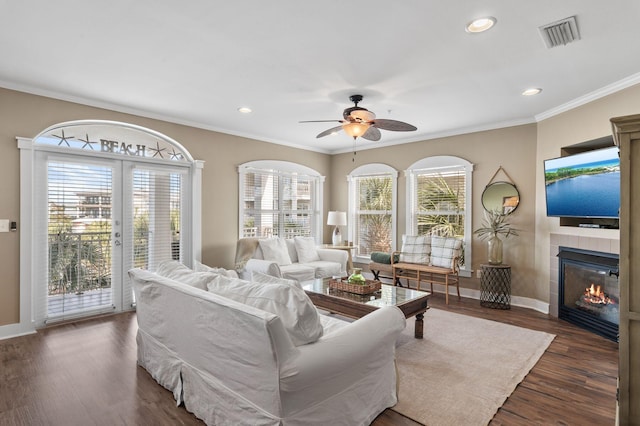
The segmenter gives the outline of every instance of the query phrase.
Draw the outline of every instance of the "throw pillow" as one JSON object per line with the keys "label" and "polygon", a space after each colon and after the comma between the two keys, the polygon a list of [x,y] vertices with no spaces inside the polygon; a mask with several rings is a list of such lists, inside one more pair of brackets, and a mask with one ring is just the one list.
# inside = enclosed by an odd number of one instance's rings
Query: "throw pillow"
{"label": "throw pillow", "polygon": [[303,289],[298,281],[289,279],[276,277],[256,271],[251,271],[251,282],[266,284],[284,284],[294,286]]}
{"label": "throw pillow", "polygon": [[424,235],[420,236],[404,236],[402,248],[400,255],[400,262],[418,263],[425,264],[429,264],[429,255],[431,250],[429,237]]}
{"label": "throw pillow", "polygon": [[200,263],[202,262],[195,261],[195,272],[209,272],[227,276],[233,278],[239,278],[238,273],[234,270],[229,270],[219,267],[211,267],[207,265]]}
{"label": "throw pillow", "polygon": [[156,274],[173,280],[185,284],[198,288],[207,291],[207,284],[217,275],[209,272],[196,272],[176,260],[160,262],[155,272]]}
{"label": "throw pillow", "polygon": [[312,237],[306,237],[296,236],[294,239],[295,246],[298,257],[299,263],[306,263],[321,260],[317,251],[315,239]]}
{"label": "throw pillow", "polygon": [[432,236],[431,241],[431,265],[434,266],[448,268],[452,268],[453,266],[452,262],[455,257],[459,258],[461,256],[462,240],[452,237],[446,237]]}
{"label": "throw pillow", "polygon": [[219,275],[208,284],[209,291],[219,295],[274,314],[280,318],[294,345],[299,346],[314,342],[322,336],[323,330],[317,309],[302,289],[288,284],[273,284],[265,285]]}
{"label": "throw pillow", "polygon": [[264,260],[267,260],[275,262],[279,265],[288,265],[292,264],[292,262],[287,249],[286,243],[283,239],[276,237],[272,238],[262,239],[258,242],[263,253]]}

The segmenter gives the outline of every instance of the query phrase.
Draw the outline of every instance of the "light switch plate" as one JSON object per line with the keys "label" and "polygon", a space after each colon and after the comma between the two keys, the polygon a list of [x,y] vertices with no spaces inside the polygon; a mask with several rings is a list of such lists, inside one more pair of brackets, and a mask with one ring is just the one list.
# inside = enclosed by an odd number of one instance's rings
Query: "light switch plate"
{"label": "light switch plate", "polygon": [[9,222],[11,222],[7,219],[0,219],[0,232],[9,232]]}

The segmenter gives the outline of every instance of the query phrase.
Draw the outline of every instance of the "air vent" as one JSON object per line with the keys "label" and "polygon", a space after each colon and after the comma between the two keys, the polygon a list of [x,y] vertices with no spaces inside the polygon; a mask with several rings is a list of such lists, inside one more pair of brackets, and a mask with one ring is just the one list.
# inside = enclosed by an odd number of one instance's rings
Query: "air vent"
{"label": "air vent", "polygon": [[580,39],[580,35],[578,29],[575,16],[574,16],[539,27],[539,30],[547,47],[550,48],[571,43]]}

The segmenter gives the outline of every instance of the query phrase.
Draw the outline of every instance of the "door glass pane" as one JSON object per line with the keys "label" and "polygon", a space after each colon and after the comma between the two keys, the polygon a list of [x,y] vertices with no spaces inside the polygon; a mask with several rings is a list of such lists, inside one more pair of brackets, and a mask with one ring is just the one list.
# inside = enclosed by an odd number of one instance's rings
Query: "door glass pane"
{"label": "door glass pane", "polygon": [[133,173],[133,266],[142,269],[154,270],[160,262],[171,259],[181,261],[182,257],[181,246],[181,235],[182,175],[178,173],[155,170],[135,169]]}
{"label": "door glass pane", "polygon": [[113,299],[111,282],[112,274],[111,232],[112,202],[112,168],[66,162],[48,162],[48,276],[47,309],[48,317],[62,316],[70,313],[112,306]]}

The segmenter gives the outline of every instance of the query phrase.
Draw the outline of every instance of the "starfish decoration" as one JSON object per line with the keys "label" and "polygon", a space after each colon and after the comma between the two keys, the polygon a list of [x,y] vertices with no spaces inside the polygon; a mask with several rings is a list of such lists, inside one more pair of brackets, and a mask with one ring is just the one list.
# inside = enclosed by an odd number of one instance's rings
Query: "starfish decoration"
{"label": "starfish decoration", "polygon": [[166,150],[166,148],[160,148],[159,146],[159,142],[156,142],[156,148],[149,148],[148,147],[149,151],[155,152],[152,157],[153,158],[154,158],[158,155],[160,155],[160,158],[164,158],[161,152]]}
{"label": "starfish decoration", "polygon": [[63,136],[53,135],[51,135],[60,139],[58,146],[62,145],[63,141],[69,148],[70,146],[69,141],[67,140],[75,138],[73,136],[67,137],[65,136],[64,129],[61,131],[62,135]]}
{"label": "starfish decoration", "polygon": [[84,142],[84,144],[82,147],[82,149],[87,148],[85,147],[89,146],[91,150],[94,150],[92,144],[95,144],[99,142],[90,141],[89,138],[88,133],[86,133],[86,139],[83,139],[79,138],[80,141]]}
{"label": "starfish decoration", "polygon": [[182,158],[182,154],[178,152],[175,151],[175,148],[169,153],[171,161],[172,160],[181,160]]}

